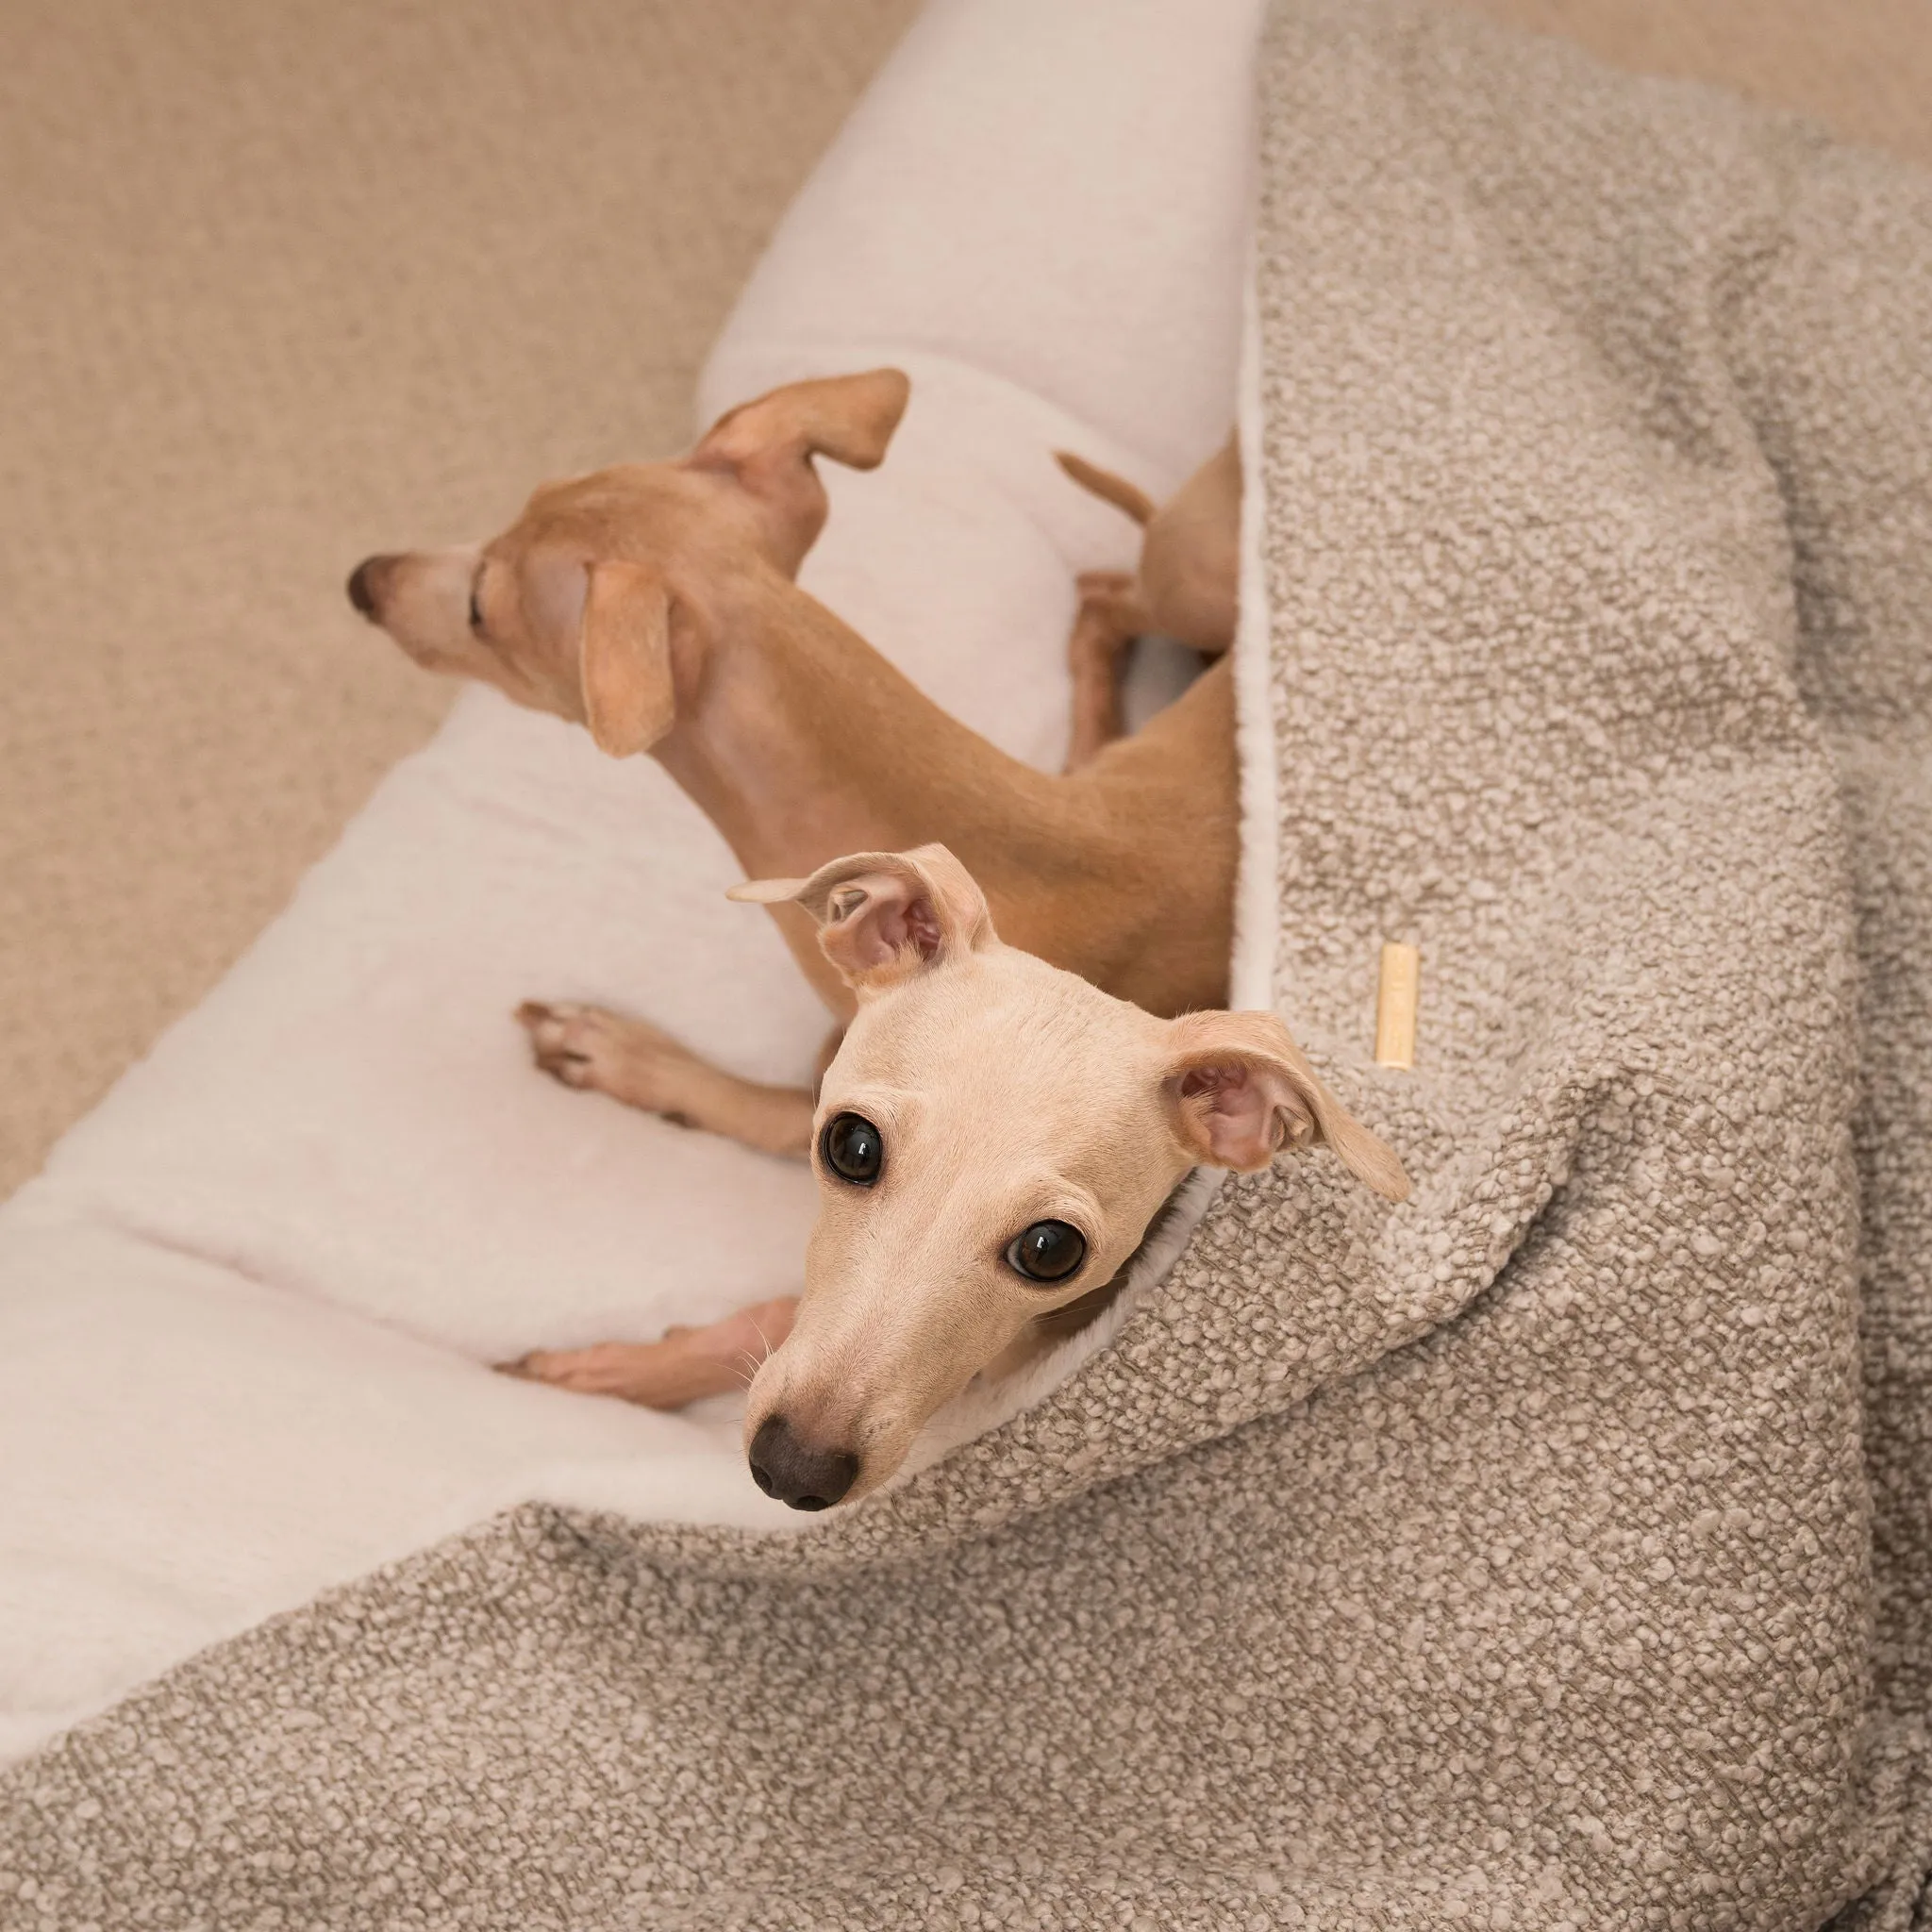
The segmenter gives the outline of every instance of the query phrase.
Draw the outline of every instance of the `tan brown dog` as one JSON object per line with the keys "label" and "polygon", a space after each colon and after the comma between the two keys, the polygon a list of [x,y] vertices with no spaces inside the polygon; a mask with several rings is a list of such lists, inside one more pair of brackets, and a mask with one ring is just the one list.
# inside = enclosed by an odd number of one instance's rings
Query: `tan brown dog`
{"label": "tan brown dog", "polygon": [[[1220,1005],[1225,997],[1238,841],[1231,677],[1221,662],[1136,736],[1105,746],[1069,775],[1054,777],[1007,756],[949,716],[792,579],[827,511],[815,456],[867,468],[879,462],[908,397],[905,376],[888,370],[786,387],[726,414],[682,461],[621,467],[540,489],[511,528],[479,547],[368,558],[349,579],[351,601],[424,665],[489,681],[519,702],[585,724],[607,753],[653,755],[717,825],[750,876],[806,875],[837,853],[944,842],[970,868],[1012,942],[1158,1014]],[[595,1008],[531,1004],[522,1011],[541,1064],[564,1080],[775,1152],[802,1154],[808,1143],[811,1093],[747,1083],[708,1065],[648,1024]],[[794,957],[840,1019],[852,1011],[851,993],[817,950],[809,920],[784,907],[775,909]]]}

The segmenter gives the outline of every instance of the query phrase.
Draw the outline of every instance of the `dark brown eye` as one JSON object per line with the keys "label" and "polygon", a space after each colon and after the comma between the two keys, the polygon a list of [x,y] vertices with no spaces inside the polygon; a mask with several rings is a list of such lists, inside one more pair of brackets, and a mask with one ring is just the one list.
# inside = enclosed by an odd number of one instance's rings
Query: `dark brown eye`
{"label": "dark brown eye", "polygon": [[869,1121],[855,1113],[845,1112],[832,1117],[821,1133],[821,1152],[826,1166],[841,1178],[856,1185],[870,1186],[877,1180],[883,1166],[883,1139],[878,1129]]}
{"label": "dark brown eye", "polygon": [[1052,1283],[1066,1279],[1077,1271],[1086,1257],[1087,1246],[1084,1237],[1069,1224],[1053,1219],[1033,1224],[1013,1240],[1004,1257],[1016,1273],[1032,1281]]}

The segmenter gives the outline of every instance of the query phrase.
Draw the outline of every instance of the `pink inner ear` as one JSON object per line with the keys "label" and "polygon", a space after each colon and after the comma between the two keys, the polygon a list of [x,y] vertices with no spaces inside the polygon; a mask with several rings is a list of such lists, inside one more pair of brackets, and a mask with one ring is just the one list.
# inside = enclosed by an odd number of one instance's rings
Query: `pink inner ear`
{"label": "pink inner ear", "polygon": [[1179,1091],[1183,1099],[1196,1102],[1195,1114],[1212,1158],[1219,1164],[1248,1170],[1266,1166],[1286,1138],[1291,1142],[1306,1139],[1313,1124],[1287,1094],[1274,1091],[1274,1084],[1240,1060],[1198,1064],[1182,1075]]}
{"label": "pink inner ear", "polygon": [[852,971],[866,972],[893,963],[908,947],[928,963],[938,956],[942,942],[942,931],[931,899],[923,893],[904,902],[886,892],[854,893],[858,903],[848,911],[841,909],[836,896],[833,907],[840,914],[823,937],[829,954]]}
{"label": "pink inner ear", "polygon": [[1247,1068],[1237,1062],[1221,1065],[1205,1065],[1192,1068],[1182,1077],[1181,1093],[1189,1097],[1204,1094],[1214,1095],[1212,1111],[1227,1111],[1227,1102],[1231,1097],[1231,1090],[1245,1087],[1248,1079]]}
{"label": "pink inner ear", "polygon": [[930,898],[922,895],[913,899],[900,909],[898,944],[911,944],[924,959],[930,962],[938,954],[941,943],[941,930]]}
{"label": "pink inner ear", "polygon": [[872,954],[871,964],[884,964],[908,946],[916,950],[923,959],[929,962],[939,954],[942,935],[930,899],[922,894],[905,903],[878,901],[872,929],[875,943],[867,950]]}

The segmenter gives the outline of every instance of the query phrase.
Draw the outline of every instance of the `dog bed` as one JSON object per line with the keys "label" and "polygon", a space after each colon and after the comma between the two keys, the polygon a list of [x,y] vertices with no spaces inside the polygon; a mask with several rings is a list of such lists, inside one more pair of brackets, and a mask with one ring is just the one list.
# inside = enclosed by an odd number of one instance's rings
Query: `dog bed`
{"label": "dog bed", "polygon": [[[1921,176],[1693,89],[1609,78],[1571,55],[1388,0],[1279,0],[1261,58],[1259,190],[1241,406],[1248,479],[1241,661],[1245,835],[1241,947],[1353,1110],[1398,1145],[1418,1186],[1391,1211],[1313,1158],[1225,1185],[1116,1335],[1019,1415],[808,1535],[535,1501],[220,1645],[64,1736],[0,1785],[21,1903],[48,1923],[246,1924],[1814,1926],[1860,1897],[1852,1923],[1910,1924],[1925,1864],[1925,1208],[1928,619],[1932,587],[1932,190]],[[1375,955],[1388,938],[1422,946],[1424,1049],[1413,1074],[1369,1063]]]}
{"label": "dog bed", "polygon": [[[508,1382],[486,1366],[533,1348],[651,1334],[796,1287],[813,1189],[805,1171],[556,1087],[534,1072],[511,1009],[526,996],[591,997],[642,1014],[753,1077],[804,1080],[828,1022],[763,915],[724,900],[739,871],[719,837],[651,762],[601,759],[581,733],[471,691],[431,747],[403,764],[228,980],[129,1074],[0,1215],[0,1759],[34,1743],[204,1645],[516,1502],[538,1497],[682,1521],[792,1530],[803,1520],[762,1498],[746,1475],[730,1405],[673,1418]],[[914,400],[883,471],[865,476],[824,465],[835,508],[803,579],[944,705],[1009,751],[1057,768],[1068,722],[1064,650],[1077,569],[1130,562],[1133,528],[1066,481],[1049,453],[1072,446],[1167,489],[1226,432],[1238,352],[1254,7],[950,5],[919,20],[784,223],[703,375],[696,425],[778,382],[895,361],[914,376]]]}

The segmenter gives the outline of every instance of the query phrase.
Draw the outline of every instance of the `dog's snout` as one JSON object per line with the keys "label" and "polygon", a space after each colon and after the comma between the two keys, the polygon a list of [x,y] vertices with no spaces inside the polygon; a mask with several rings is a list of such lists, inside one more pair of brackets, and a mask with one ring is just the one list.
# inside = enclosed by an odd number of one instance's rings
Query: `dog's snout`
{"label": "dog's snout", "polygon": [[366,558],[355,568],[347,579],[346,590],[349,600],[358,612],[372,623],[377,621],[376,579],[390,561],[386,557],[377,556]]}
{"label": "dog's snout", "polygon": [[848,1491],[857,1478],[859,1466],[858,1456],[845,1451],[820,1447],[803,1440],[781,1415],[773,1415],[760,1424],[748,1451],[751,1474],[762,1491],[800,1510],[820,1510],[838,1503]]}

